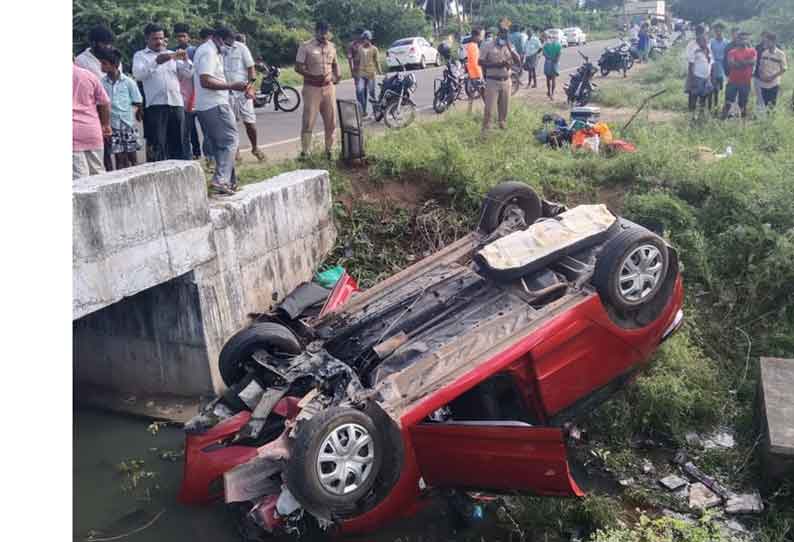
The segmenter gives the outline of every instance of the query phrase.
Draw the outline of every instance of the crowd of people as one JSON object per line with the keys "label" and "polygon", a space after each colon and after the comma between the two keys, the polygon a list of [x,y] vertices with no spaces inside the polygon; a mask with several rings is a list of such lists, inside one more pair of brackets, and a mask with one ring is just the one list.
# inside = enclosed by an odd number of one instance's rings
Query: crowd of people
{"label": "crowd of people", "polygon": [[[739,114],[744,118],[748,116],[748,105],[754,88],[756,100],[756,114],[775,108],[780,90],[781,78],[787,69],[786,53],[778,46],[776,34],[769,32],[763,32],[759,43],[754,47],[751,43],[751,34],[737,27],[732,29],[730,42],[724,36],[724,25],[717,22],[709,32],[704,25],[698,25],[695,30],[695,38],[687,44],[686,53],[688,68],[685,90],[689,97],[689,109],[694,116],[702,118],[708,110],[725,118],[730,116],[734,108],[738,107]],[[720,94],[724,90],[724,103],[720,108]]]}
{"label": "crowd of people", "polygon": [[[265,155],[259,147],[254,108],[256,64],[242,34],[236,34],[227,28],[202,29],[195,44],[191,38],[190,29],[184,22],[174,25],[172,35],[177,44],[169,49],[165,27],[151,22],[144,29],[146,47],[133,55],[130,77],[123,71],[120,52],[113,45],[114,36],[107,27],[97,26],[88,35],[89,46],[73,59],[73,179],[135,165],[142,147],[138,124],[142,125],[146,160],[152,162],[169,159],[200,159],[203,155],[214,170],[210,186],[217,192],[231,194],[237,189],[235,164],[240,158],[239,122],[244,126],[254,157],[264,161]],[[324,119],[326,153],[330,156],[336,130],[335,87],[341,77],[335,46],[330,39],[328,24],[318,22],[314,38],[300,45],[297,53],[295,71],[303,77],[303,118],[301,128],[302,156],[309,151],[317,114]],[[356,62],[356,75],[361,75],[361,93],[374,95],[375,76],[380,70],[377,50],[371,43],[371,34],[364,33],[352,61]],[[204,141],[199,145],[198,122]]]}

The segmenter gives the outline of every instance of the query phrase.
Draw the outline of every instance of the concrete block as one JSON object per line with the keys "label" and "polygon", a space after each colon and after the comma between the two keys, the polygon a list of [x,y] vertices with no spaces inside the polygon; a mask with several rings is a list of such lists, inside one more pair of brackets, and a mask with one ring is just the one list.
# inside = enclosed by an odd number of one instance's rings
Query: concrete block
{"label": "concrete block", "polygon": [[214,257],[205,177],[197,163],[179,161],[164,161],[75,180],[73,184],[73,319],[79,318],[118,301],[183,274]]}
{"label": "concrete block", "polygon": [[761,357],[760,362],[760,373],[758,405],[758,415],[764,437],[761,449],[764,476],[767,486],[775,485],[787,477],[794,476],[794,394],[794,359]]}

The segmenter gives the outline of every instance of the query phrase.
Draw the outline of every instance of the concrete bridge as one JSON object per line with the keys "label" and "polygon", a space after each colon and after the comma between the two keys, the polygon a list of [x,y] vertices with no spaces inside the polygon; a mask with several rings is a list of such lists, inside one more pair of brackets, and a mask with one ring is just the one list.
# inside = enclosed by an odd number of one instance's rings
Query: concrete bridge
{"label": "concrete bridge", "polygon": [[226,340],[249,321],[249,314],[267,311],[301,282],[308,280],[335,243],[330,181],[326,170],[299,170],[246,186],[236,195],[208,200],[204,173],[196,162],[166,161],[81,179],[73,183],[73,357],[76,383],[116,393],[192,396],[220,391],[223,387],[217,368],[218,353]]}

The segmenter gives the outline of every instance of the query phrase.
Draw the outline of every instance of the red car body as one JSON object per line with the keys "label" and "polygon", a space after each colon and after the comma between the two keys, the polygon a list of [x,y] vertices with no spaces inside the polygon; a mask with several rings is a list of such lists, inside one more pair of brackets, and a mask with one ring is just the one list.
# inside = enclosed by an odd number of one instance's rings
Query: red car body
{"label": "red car body", "polygon": [[[403,413],[399,424],[404,451],[403,464],[398,480],[389,493],[375,507],[356,517],[346,519],[339,524],[343,533],[372,532],[393,521],[414,515],[423,503],[423,488],[427,486],[483,489],[495,491],[520,491],[552,496],[580,496],[584,494],[573,478],[568,462],[565,429],[547,424],[556,415],[624,378],[643,364],[660,344],[682,324],[683,283],[676,270],[672,292],[658,317],[644,327],[627,329],[616,324],[596,293],[582,298],[572,306],[474,369],[429,395]],[[183,486],[179,498],[183,503],[200,504],[222,497],[222,487],[219,483],[224,472],[257,456],[257,448],[224,444],[250,419],[250,412],[241,412],[203,433],[187,436]],[[537,425],[514,423],[486,423],[436,424],[424,423],[429,415],[494,375],[508,375],[522,400],[538,421]],[[342,306],[356,288],[349,277],[343,277],[323,311],[330,312]],[[297,398],[288,397],[281,400],[276,409],[291,418],[297,411]]]}

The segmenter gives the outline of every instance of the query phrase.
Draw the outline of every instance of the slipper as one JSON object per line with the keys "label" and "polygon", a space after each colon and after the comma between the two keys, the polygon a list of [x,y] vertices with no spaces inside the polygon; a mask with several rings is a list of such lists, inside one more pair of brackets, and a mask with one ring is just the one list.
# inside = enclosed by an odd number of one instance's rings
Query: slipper
{"label": "slipper", "polygon": [[233,189],[228,185],[220,183],[214,182],[210,182],[210,188],[221,194],[229,195],[233,195],[235,193]]}

